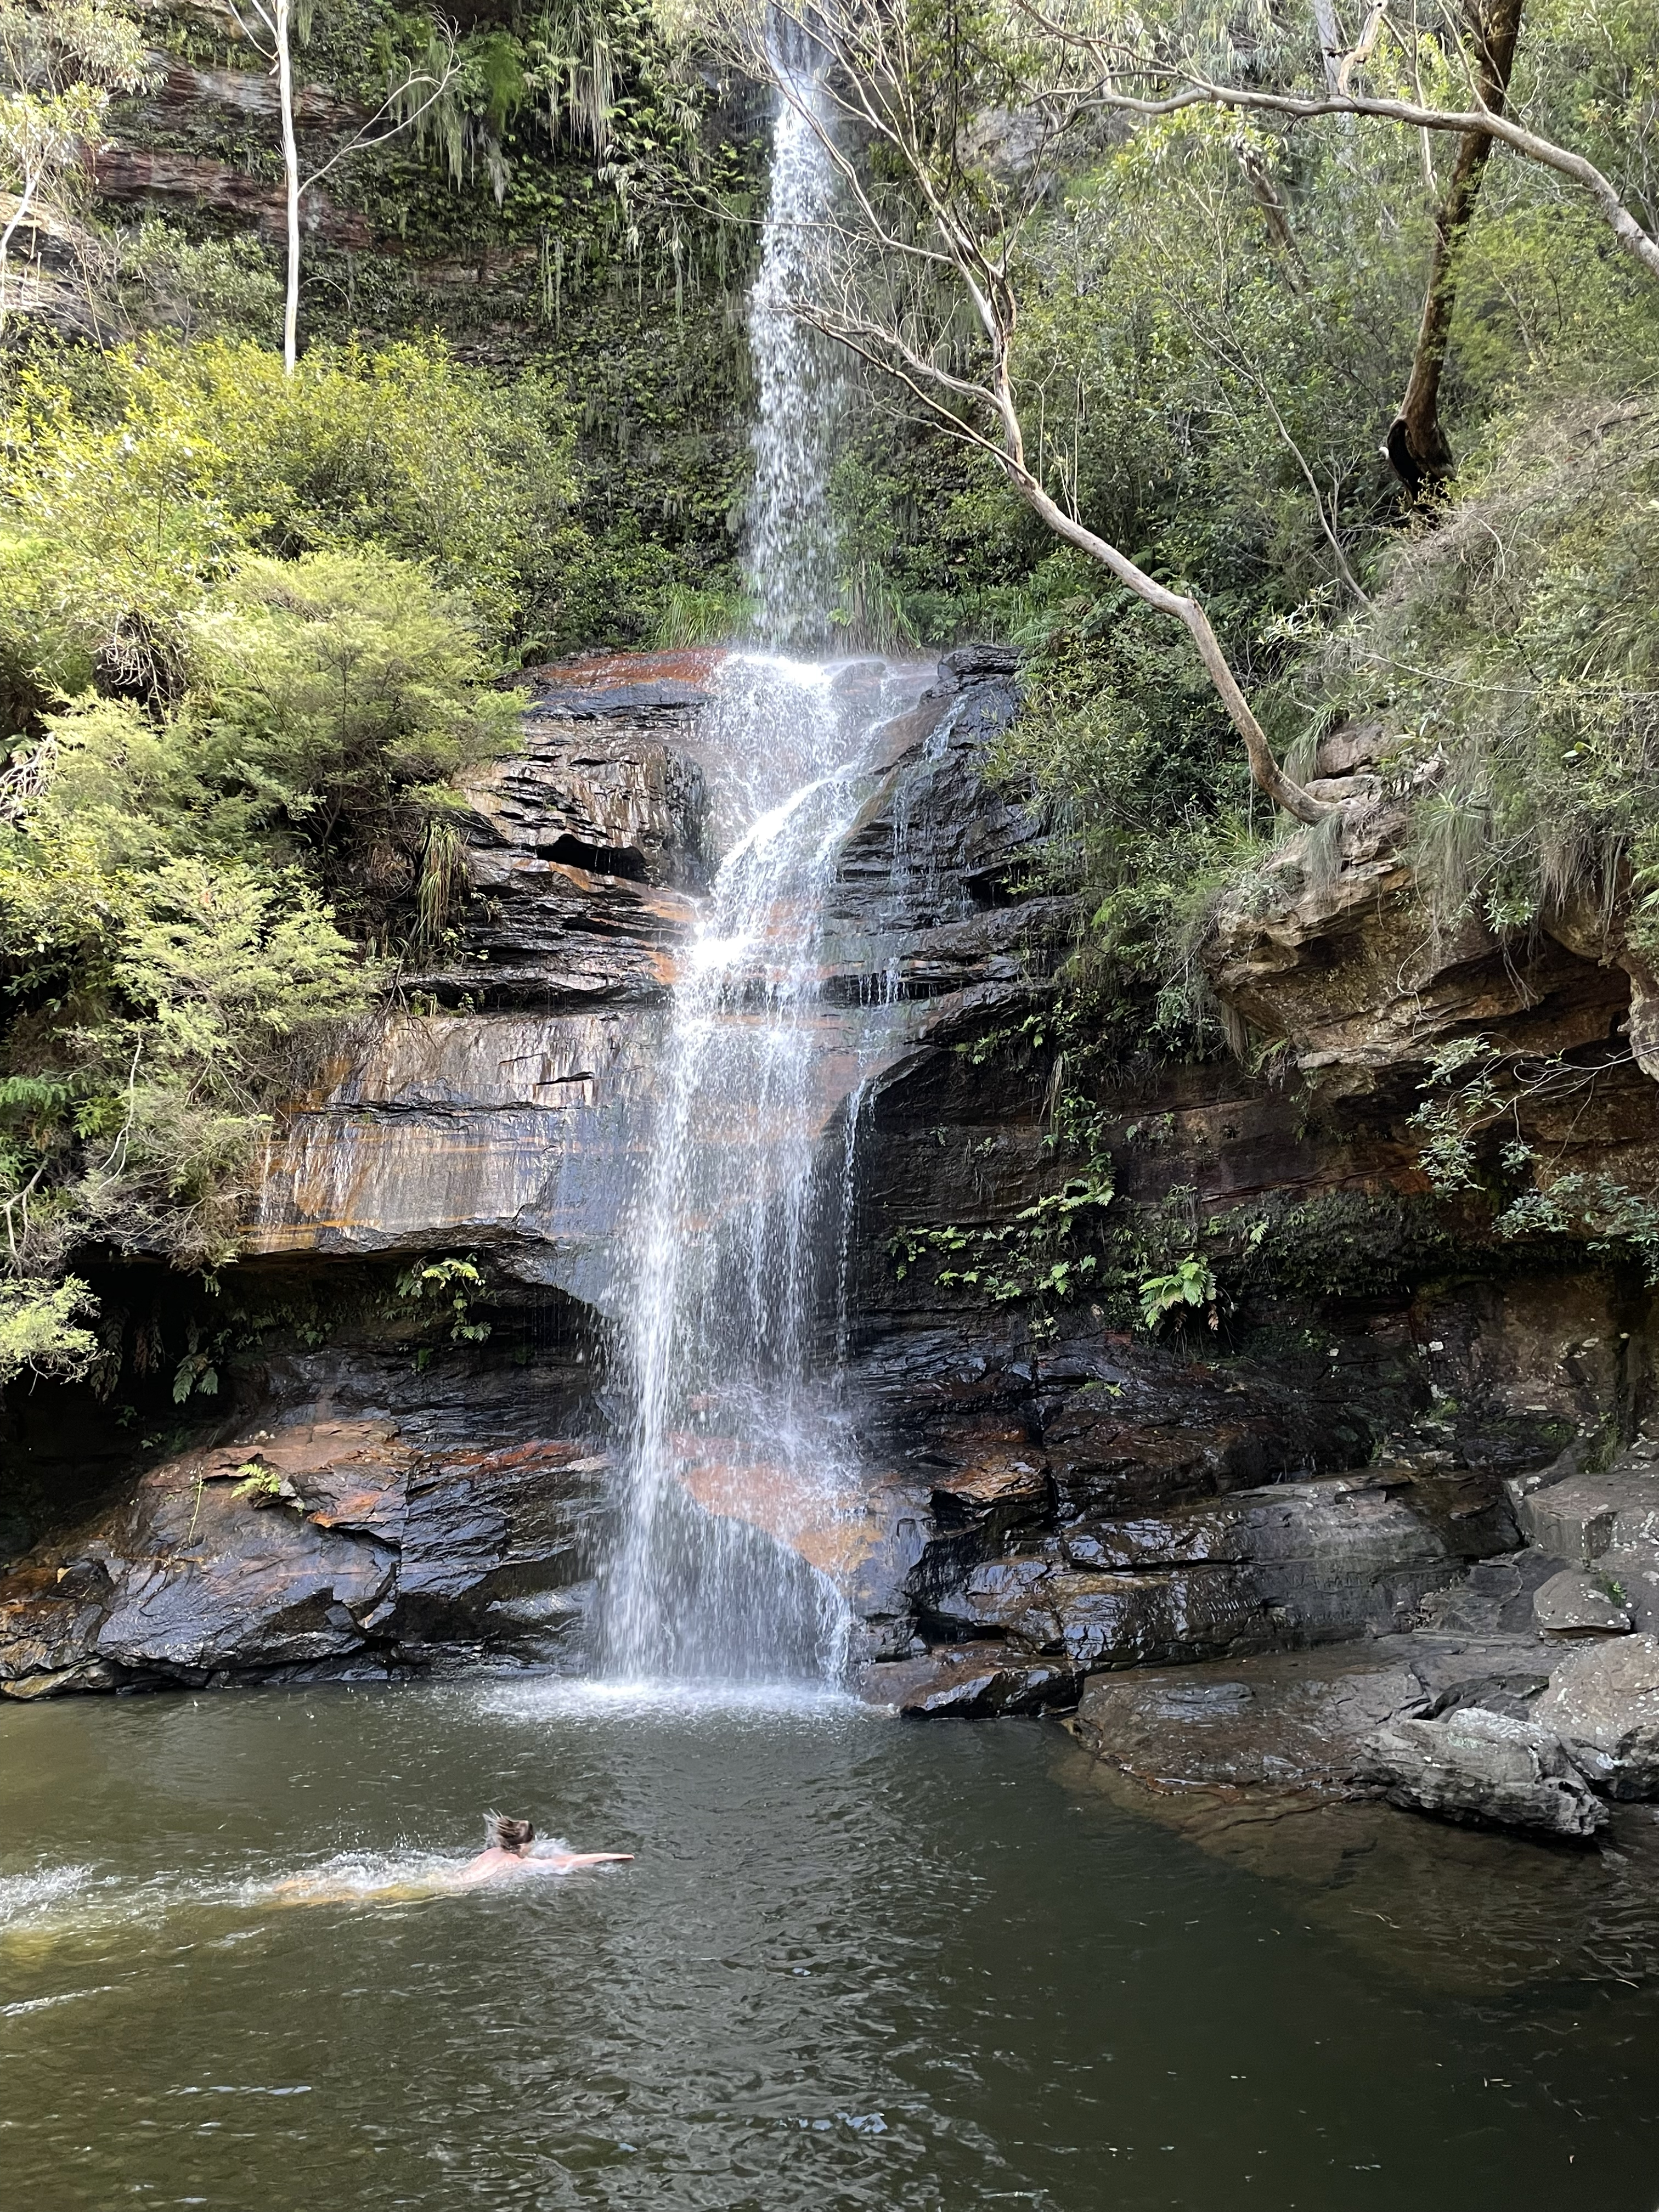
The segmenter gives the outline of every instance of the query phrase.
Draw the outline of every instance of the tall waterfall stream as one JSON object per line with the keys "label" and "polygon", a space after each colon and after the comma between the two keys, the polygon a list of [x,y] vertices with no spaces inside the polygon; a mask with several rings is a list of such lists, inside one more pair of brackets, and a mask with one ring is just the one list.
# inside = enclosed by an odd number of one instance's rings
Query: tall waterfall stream
{"label": "tall waterfall stream", "polygon": [[[623,1537],[608,1573],[600,1643],[605,1674],[745,1682],[777,1677],[836,1683],[843,1670],[848,1614],[830,1568],[853,1475],[835,1389],[836,1288],[843,1273],[861,1076],[881,1044],[890,1010],[878,1003],[830,1024],[823,1021],[823,905],[843,838],[869,789],[868,755],[886,719],[915,696],[916,678],[853,667],[850,686],[830,667],[744,654],[727,665],[714,717],[716,751],[732,763],[730,805],[744,824],[720,866],[676,993],[651,1153],[625,1228],[631,1399]],[[848,1134],[841,1146],[821,1143],[823,1121],[837,1111]]]}
{"label": "tall waterfall stream", "polygon": [[[743,1683],[776,1678],[835,1685],[845,1671],[848,1609],[831,1570],[853,1474],[832,1373],[834,1286],[843,1275],[862,1074],[880,1045],[887,1009],[869,1006],[852,1029],[823,1022],[823,910],[842,842],[871,788],[871,754],[884,723],[915,700],[920,673],[790,659],[762,650],[730,657],[704,732],[720,779],[715,819],[726,847],[677,987],[649,1158],[622,1230],[622,1287],[631,1395],[622,1535],[605,1577],[599,1654],[605,1675]],[[825,495],[830,417],[822,345],[787,310],[804,282],[834,187],[816,82],[805,74],[776,120],[772,189],[750,325],[759,388],[749,561],[763,633],[775,647],[825,634],[835,559]],[[836,1109],[847,1135],[839,1150],[821,1141]]]}

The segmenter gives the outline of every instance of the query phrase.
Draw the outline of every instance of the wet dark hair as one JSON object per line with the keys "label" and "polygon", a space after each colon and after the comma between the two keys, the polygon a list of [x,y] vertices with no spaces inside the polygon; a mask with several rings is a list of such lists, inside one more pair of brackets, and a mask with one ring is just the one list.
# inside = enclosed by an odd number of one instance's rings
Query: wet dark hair
{"label": "wet dark hair", "polygon": [[523,1855],[534,1839],[536,1832],[531,1821],[502,1815],[493,1811],[486,1816],[488,1845],[518,1855]]}

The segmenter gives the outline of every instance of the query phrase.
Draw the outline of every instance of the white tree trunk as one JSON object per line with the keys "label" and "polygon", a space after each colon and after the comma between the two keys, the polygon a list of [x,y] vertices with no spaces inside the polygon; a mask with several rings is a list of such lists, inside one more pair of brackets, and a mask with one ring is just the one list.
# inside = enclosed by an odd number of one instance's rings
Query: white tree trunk
{"label": "white tree trunk", "polygon": [[26,163],[21,189],[10,217],[0,234],[0,331],[3,331],[9,313],[10,255],[12,240],[29,214],[43,170],[28,168]]}
{"label": "white tree trunk", "polygon": [[1341,67],[1345,50],[1334,0],[1314,0],[1313,12],[1328,91],[1334,97],[1342,94]]}
{"label": "white tree trunk", "polygon": [[291,376],[296,367],[301,244],[300,236],[300,173],[295,131],[289,0],[274,0],[274,22],[286,199],[287,242],[286,291],[283,336],[284,373]]}

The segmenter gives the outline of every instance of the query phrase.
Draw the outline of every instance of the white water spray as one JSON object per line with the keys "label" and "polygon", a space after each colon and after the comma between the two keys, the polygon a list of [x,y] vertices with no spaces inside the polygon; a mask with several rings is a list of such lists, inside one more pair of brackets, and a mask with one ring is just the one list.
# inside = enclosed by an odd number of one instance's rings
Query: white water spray
{"label": "white water spray", "polygon": [[837,1395],[836,1366],[843,1345],[854,1132],[867,1066],[880,1049],[890,1008],[837,1005],[825,999],[825,908],[843,841],[872,786],[866,760],[883,723],[915,697],[917,678],[854,664],[844,669],[757,656],[732,656],[710,717],[716,747],[731,763],[744,828],[720,869],[675,995],[651,1155],[629,1230],[632,1415],[623,1537],[608,1577],[602,1633],[605,1673],[659,1680],[838,1680],[845,1667],[849,1613],[837,1568],[857,1474]]}

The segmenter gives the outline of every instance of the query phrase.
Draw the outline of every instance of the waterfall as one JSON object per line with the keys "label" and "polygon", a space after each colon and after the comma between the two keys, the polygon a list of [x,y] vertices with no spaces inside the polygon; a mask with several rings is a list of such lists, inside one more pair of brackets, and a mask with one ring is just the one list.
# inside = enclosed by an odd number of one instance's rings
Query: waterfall
{"label": "waterfall", "polygon": [[[728,655],[701,732],[726,851],[673,992],[649,1147],[620,1239],[629,1409],[622,1530],[602,1585],[599,1665],[612,1680],[836,1682],[845,1673],[850,1617],[841,1567],[857,1470],[836,1381],[845,1345],[855,1141],[872,1068],[893,1009],[830,990],[826,910],[843,841],[873,787],[871,761],[882,725],[915,700],[921,672],[785,659],[776,650]],[[808,275],[816,223],[830,207],[834,168],[809,117],[822,113],[816,80],[802,70],[775,125],[772,190],[750,326],[760,391],[747,561],[770,647],[787,649],[825,635],[835,558],[826,512],[831,379],[819,343],[786,309]]]}
{"label": "waterfall", "polygon": [[789,313],[789,301],[810,295],[824,254],[823,225],[833,211],[836,173],[824,139],[830,120],[816,54],[808,54],[787,70],[789,96],[781,98],[774,127],[770,191],[759,272],[751,294],[748,330],[757,386],[754,481],[748,509],[746,581],[760,611],[760,635],[773,647],[811,646],[823,638],[835,582],[836,548],[826,500],[837,411],[837,355],[830,343]]}
{"label": "waterfall", "polygon": [[729,661],[710,720],[748,817],[717,874],[673,1000],[650,1155],[629,1225],[630,1419],[623,1532],[605,1589],[603,1665],[609,1674],[737,1680],[836,1680],[845,1662],[848,1609],[834,1571],[856,1476],[835,1376],[852,1215],[848,1196],[861,1076],[881,1039],[886,1009],[826,1004],[824,909],[843,839],[871,787],[865,758],[883,720],[915,697],[915,679],[857,667],[854,695],[833,667],[747,655]]}

